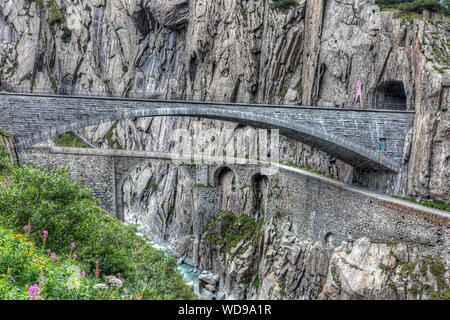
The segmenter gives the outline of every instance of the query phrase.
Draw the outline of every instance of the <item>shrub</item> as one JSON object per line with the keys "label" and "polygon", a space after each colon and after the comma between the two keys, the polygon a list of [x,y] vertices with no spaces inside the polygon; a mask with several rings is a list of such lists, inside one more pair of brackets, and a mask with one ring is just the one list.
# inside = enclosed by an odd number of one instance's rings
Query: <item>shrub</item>
{"label": "shrub", "polygon": [[[68,255],[71,241],[76,243],[75,251],[78,256],[77,261],[86,265],[86,270],[93,270],[98,259],[102,275],[114,275],[120,273],[130,282],[129,288],[133,293],[140,292],[145,285],[152,293],[145,296],[161,299],[191,299],[196,297],[191,288],[187,286],[177,269],[175,259],[166,257],[163,252],[155,249],[143,239],[136,235],[136,227],[125,225],[95,205],[89,190],[81,187],[79,182],[68,182],[67,177],[67,169],[61,168],[48,172],[27,166],[12,168],[8,186],[0,186],[0,225],[7,226],[17,232],[22,232],[24,226],[29,225],[31,229],[27,237],[39,245],[43,245],[42,230],[47,230],[49,234],[45,246],[60,255]],[[30,280],[36,278],[36,272],[30,272]],[[59,291],[64,289],[57,289],[57,279],[53,290]],[[58,293],[53,297],[61,297],[62,293]]]}
{"label": "shrub", "polygon": [[63,34],[61,36],[62,41],[65,43],[69,43],[71,41],[72,31],[66,26],[64,26],[62,30],[63,30]]}

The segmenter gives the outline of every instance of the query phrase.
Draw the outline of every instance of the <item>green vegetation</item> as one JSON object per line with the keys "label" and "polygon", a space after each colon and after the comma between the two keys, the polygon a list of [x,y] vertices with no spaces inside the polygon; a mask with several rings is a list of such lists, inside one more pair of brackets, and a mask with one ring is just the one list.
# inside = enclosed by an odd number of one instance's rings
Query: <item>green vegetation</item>
{"label": "green vegetation", "polygon": [[447,112],[448,110],[448,108],[441,108],[436,112],[435,116],[439,115],[441,112]]}
{"label": "green vegetation", "polygon": [[[78,182],[68,182],[67,177],[67,169],[61,168],[49,172],[26,166],[14,166],[10,164],[0,175],[0,268],[0,299],[30,299],[30,294],[36,298],[51,299],[194,299],[195,295],[191,288],[187,286],[177,268],[176,260],[165,256],[163,252],[155,249],[144,239],[136,235],[136,226],[127,226],[98,207],[89,190],[82,188]],[[115,276],[124,280],[123,284],[116,287],[107,284],[105,289],[93,289],[93,285],[107,282],[104,276]],[[8,161],[7,152],[2,152],[0,156],[1,163]]]}
{"label": "green vegetation", "polygon": [[407,12],[411,12],[422,13],[422,11],[426,9],[431,11],[444,13],[445,14],[450,14],[450,1],[448,0],[441,1],[437,0],[376,0],[375,4],[379,5],[381,9],[397,9],[401,11]]}
{"label": "green vegetation", "polygon": [[[212,243],[220,246],[224,245],[227,252],[230,252],[232,248],[234,248],[243,240],[252,242],[254,246],[258,246],[260,238],[263,236],[262,226],[264,222],[264,218],[256,221],[245,213],[238,217],[231,212],[225,211],[214,217],[209,223],[207,229],[207,234],[206,239]],[[219,223],[223,223],[226,227],[222,233],[218,232],[216,227]]]}
{"label": "green vegetation", "polygon": [[0,136],[7,138],[11,137],[10,136],[10,135],[0,128]]}
{"label": "green vegetation", "polygon": [[294,90],[295,90],[299,93],[301,94],[303,90],[302,85],[302,79],[300,79],[297,83],[295,87],[294,86]]}
{"label": "green vegetation", "polygon": [[[66,255],[57,255],[55,261],[39,247],[29,240],[29,233],[23,234],[14,232],[12,229],[0,226],[0,300],[33,299],[68,299],[72,300],[85,299],[91,299],[97,294],[102,294],[92,288],[95,284],[101,282],[92,277],[80,275],[82,271],[86,270],[87,266]],[[31,284],[37,284],[40,290],[39,294],[30,295],[28,292]],[[115,290],[110,298],[116,299],[120,290]],[[69,282],[74,287],[68,287]]]}
{"label": "green vegetation", "polygon": [[373,243],[384,244],[382,243],[387,244],[391,244],[398,243],[397,241],[388,239],[378,238],[374,238],[376,239],[370,239],[370,242]]}
{"label": "green vegetation", "polygon": [[336,283],[340,288],[342,284],[341,283],[339,275],[337,272],[337,270],[335,266],[333,266],[330,271],[331,271],[332,278],[335,283]]}
{"label": "green vegetation", "polygon": [[298,4],[297,0],[273,0],[271,4],[270,3],[270,8],[273,9],[283,11],[285,12],[289,10],[290,8],[298,6]]}
{"label": "green vegetation", "polygon": [[174,207],[172,207],[168,214],[167,221],[167,225],[170,225],[173,221],[173,220],[176,216],[176,212]]}
{"label": "green vegetation", "polygon": [[85,142],[78,136],[74,133],[72,132],[68,132],[61,135],[54,138],[53,137],[53,142],[58,146],[64,147],[83,148],[93,148]]}
{"label": "green vegetation", "polygon": [[56,4],[54,0],[26,0],[30,5],[33,1],[39,9],[41,14],[45,16],[49,26],[50,26],[50,30],[52,34],[56,34],[56,29],[54,28],[58,26],[60,27],[64,20],[65,11]]}
{"label": "green vegetation", "polygon": [[437,209],[450,212],[450,204],[446,204],[441,201],[438,200],[434,201],[418,201],[414,198],[408,198],[400,197],[393,195],[392,196],[392,197],[403,200],[418,204]]}
{"label": "green vegetation", "polygon": [[66,26],[64,26],[62,30],[63,30],[63,34],[61,36],[62,41],[65,43],[69,43],[71,40],[72,35],[72,31]]}
{"label": "green vegetation", "polygon": [[9,155],[4,146],[0,146],[0,175],[4,174],[11,171],[12,169],[12,163],[10,162]]}
{"label": "green vegetation", "polygon": [[214,186],[212,185],[196,184],[193,186],[196,188],[214,188]]}
{"label": "green vegetation", "polygon": [[[445,263],[440,259],[429,255],[417,261],[413,262],[403,261],[396,256],[392,250],[391,250],[389,254],[395,258],[394,266],[390,267],[380,263],[379,267],[388,277],[388,284],[394,291],[398,291],[392,279],[393,276],[405,281],[408,279],[415,281],[415,285],[410,289],[417,299],[422,299],[423,293],[427,293],[430,298],[434,300],[450,300],[450,289],[445,280]],[[436,278],[437,290],[428,284],[422,282],[422,280],[427,278],[428,271]]]}
{"label": "green vegetation", "polygon": [[289,215],[290,214],[279,212],[281,211],[277,211],[275,215],[275,219],[278,219],[283,218]]}
{"label": "green vegetation", "polygon": [[255,280],[254,280],[252,285],[256,288],[258,288],[260,284],[260,281],[258,277],[256,277]]}
{"label": "green vegetation", "polygon": [[104,136],[107,142],[109,147],[112,149],[123,149],[117,138],[114,140],[112,139],[114,132],[114,130],[117,130],[117,127],[119,123],[119,121],[116,121],[112,126],[106,133]]}
{"label": "green vegetation", "polygon": [[284,99],[288,91],[288,88],[282,88],[278,95],[278,96],[280,99]]}
{"label": "green vegetation", "polygon": [[285,279],[281,280],[279,283],[280,293],[281,297],[285,297],[286,293],[285,292],[286,283]]}

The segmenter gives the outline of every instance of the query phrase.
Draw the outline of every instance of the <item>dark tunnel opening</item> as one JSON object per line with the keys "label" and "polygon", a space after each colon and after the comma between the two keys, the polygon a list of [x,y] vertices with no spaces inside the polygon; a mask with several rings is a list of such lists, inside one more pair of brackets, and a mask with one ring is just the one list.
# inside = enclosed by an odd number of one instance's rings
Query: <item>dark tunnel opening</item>
{"label": "dark tunnel opening", "polygon": [[402,81],[386,81],[379,85],[374,91],[372,97],[372,105],[375,109],[392,110],[407,110],[407,92],[405,89]]}

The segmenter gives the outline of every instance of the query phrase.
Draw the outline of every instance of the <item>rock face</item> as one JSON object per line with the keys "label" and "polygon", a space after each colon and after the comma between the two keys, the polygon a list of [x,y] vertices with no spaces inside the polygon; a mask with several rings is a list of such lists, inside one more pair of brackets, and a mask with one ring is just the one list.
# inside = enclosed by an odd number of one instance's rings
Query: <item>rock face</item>
{"label": "rock face", "polygon": [[[402,106],[416,111],[415,128],[407,137],[404,152],[404,166],[399,174],[354,170],[343,162],[299,142],[283,137],[280,142],[280,159],[312,168],[386,193],[450,202],[450,65],[450,24],[435,13],[428,19],[403,20],[392,12],[382,12],[369,0],[298,0],[298,5],[283,11],[271,9],[272,0],[142,0],[74,0],[0,0],[0,83],[3,88],[72,94],[170,98],[299,104],[362,108],[396,108]],[[413,298],[416,286],[425,298],[433,297],[428,288],[438,286],[429,273],[410,273],[406,288],[402,283],[403,272],[399,266],[419,260],[400,245],[393,245],[393,251],[402,263],[389,255],[390,245],[373,243],[363,238],[333,251],[332,246],[300,242],[289,230],[289,221],[265,222],[259,230],[263,236],[245,240],[229,251],[205,238],[201,239],[203,265],[220,275],[218,296],[224,298],[276,298],[309,299],[318,297],[330,299],[371,297],[376,298]],[[141,224],[143,231],[155,239],[167,242],[180,259],[188,263],[193,260],[192,214],[192,182],[174,165],[150,165],[132,172],[123,187],[126,222]],[[231,128],[236,131],[246,129],[232,123],[192,118],[165,117],[132,119],[81,129],[80,133],[99,147],[171,152],[174,146],[167,143],[176,129],[199,130]],[[245,189],[224,195],[223,210],[246,214],[256,221],[261,217]],[[364,282],[354,284],[348,275],[355,271]],[[383,272],[375,268],[381,262],[390,269]],[[225,177],[225,189],[234,187]],[[423,286],[414,282],[417,275]]]}
{"label": "rock face", "polygon": [[[450,198],[449,145],[449,112],[445,110],[449,103],[449,25],[436,13],[429,19],[401,20],[392,12],[381,12],[370,0],[334,1],[314,1],[298,0],[298,5],[283,11],[271,9],[271,0],[226,1],[184,0],[107,1],[91,0],[80,1],[56,0],[50,1],[0,0],[0,77],[2,86],[11,89],[46,91],[73,94],[93,94],[133,96],[178,97],[207,100],[252,101],[364,108],[371,107],[395,107],[400,103],[417,112],[416,125],[404,157],[405,166],[399,175],[356,171],[352,181],[384,192],[448,202]],[[323,153],[288,139],[283,139],[280,149],[283,159],[344,179],[351,170],[347,165]],[[153,120],[136,119],[121,122],[128,148],[141,148],[146,133],[134,129]],[[112,124],[104,124],[89,130],[88,139],[101,144],[102,134],[108,131]],[[165,134],[166,130],[184,119],[156,120],[161,126],[153,136],[157,139]],[[197,122],[205,126],[222,126],[226,124],[190,119],[190,123]]]}
{"label": "rock face", "polygon": [[[289,217],[279,216],[260,225],[254,219],[233,218],[231,213],[222,213],[203,236],[201,253],[205,260],[211,260],[211,270],[220,275],[219,288],[216,296],[220,299],[240,300],[245,299],[323,299],[338,300],[383,299],[396,300],[437,299],[448,298],[450,291],[450,269],[448,254],[444,253],[442,258],[423,255],[415,248],[388,240],[363,238],[345,241],[335,249],[332,237],[322,244],[300,241],[294,233],[290,232],[291,224]],[[222,232],[217,227],[228,219],[227,226]],[[213,281],[211,277],[205,276],[203,280]],[[229,233],[234,234],[233,238],[229,238]],[[248,228],[249,220],[252,227]]]}
{"label": "rock face", "polygon": [[326,282],[319,298],[324,299],[354,300],[358,299],[406,299],[410,300],[423,299],[435,299],[449,294],[449,274],[448,262],[430,257],[421,257],[417,251],[402,244],[394,244],[380,240],[376,241],[366,238],[362,238],[355,241],[348,242],[336,249],[332,256]]}

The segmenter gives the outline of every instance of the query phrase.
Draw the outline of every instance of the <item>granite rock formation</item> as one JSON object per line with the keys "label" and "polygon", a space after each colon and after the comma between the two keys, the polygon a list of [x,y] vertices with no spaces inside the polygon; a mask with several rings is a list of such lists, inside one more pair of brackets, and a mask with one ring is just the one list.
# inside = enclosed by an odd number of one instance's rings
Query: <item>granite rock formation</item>
{"label": "granite rock formation", "polygon": [[[399,174],[354,170],[341,161],[301,143],[282,137],[280,147],[281,160],[309,167],[387,193],[446,202],[450,201],[450,56],[450,25],[447,18],[435,13],[408,20],[393,12],[381,11],[372,0],[298,0],[298,5],[285,10],[271,9],[272,0],[217,1],[213,0],[73,0],[0,0],[0,81],[3,88],[39,92],[55,92],[64,94],[109,95],[136,97],[180,98],[236,102],[245,101],[364,108],[372,108],[388,96],[416,112],[415,127],[406,140],[403,168]],[[334,250],[321,244],[299,243],[282,223],[277,231],[265,223],[263,245],[252,243],[240,256],[224,267],[222,257],[210,258],[221,249],[214,250],[205,242],[205,259],[212,261],[210,267],[220,274],[221,295],[228,298],[293,298],[297,299],[324,298],[402,298],[433,297],[429,288],[440,289],[436,276],[418,266],[407,277],[389,252],[390,244],[373,243],[363,238]],[[187,262],[192,258],[190,219],[192,185],[175,166],[160,165],[137,169],[123,186],[127,222],[141,224],[144,231],[156,239],[170,243],[175,253]],[[166,143],[176,128],[194,130],[216,128],[247,129],[231,123],[191,118],[159,118],[131,119],[83,129],[79,132],[99,147],[170,152],[174,146]],[[391,249],[406,264],[424,258],[411,258],[408,250],[398,244]],[[245,211],[246,197],[244,192],[234,202],[233,211]],[[347,276],[356,270],[362,282],[357,284]],[[382,262],[390,271],[376,269]],[[423,280],[421,285],[414,283],[416,276]],[[388,92],[387,87],[396,87],[396,93]],[[359,97],[361,103],[351,103]]]}

